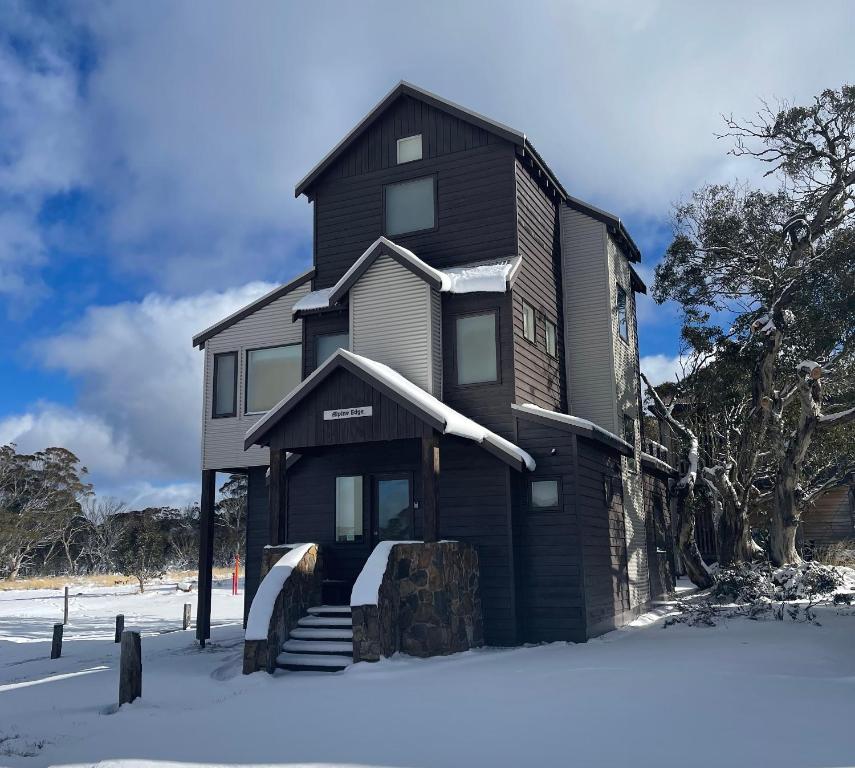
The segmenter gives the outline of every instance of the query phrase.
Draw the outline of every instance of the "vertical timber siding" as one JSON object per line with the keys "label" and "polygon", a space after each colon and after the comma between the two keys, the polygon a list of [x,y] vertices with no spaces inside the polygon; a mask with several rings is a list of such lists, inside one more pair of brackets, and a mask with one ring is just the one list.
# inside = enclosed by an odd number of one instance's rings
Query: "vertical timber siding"
{"label": "vertical timber siding", "polygon": [[252,467],[248,471],[246,539],[244,601],[244,625],[251,604],[259,585],[262,553],[264,547],[269,543],[268,512],[268,488],[265,467]]}
{"label": "vertical timber siding", "polygon": [[420,278],[388,256],[384,255],[376,260],[354,285],[350,292],[350,319],[351,351],[389,366],[429,393],[433,393],[434,383],[432,372],[434,353],[432,346],[432,311],[434,307],[429,286]]}
{"label": "vertical timber siding", "polygon": [[303,330],[303,378],[307,377],[318,367],[317,352],[317,336],[345,333],[349,333],[349,324],[348,307],[343,310],[304,316],[302,320]]}
{"label": "vertical timber siding", "polygon": [[[244,435],[259,418],[259,414],[248,416],[245,411],[246,351],[250,349],[302,342],[302,324],[300,320],[292,323],[292,308],[295,302],[309,291],[309,284],[304,284],[209,339],[205,345],[202,468],[221,470],[267,465],[269,461],[267,449],[254,446],[247,451],[243,450]],[[238,351],[238,373],[237,416],[214,419],[212,415],[213,377],[213,361],[215,353]]]}
{"label": "vertical timber siding", "polygon": [[[556,203],[536,182],[518,158],[515,164],[517,210],[518,252],[523,259],[513,292],[515,398],[518,403],[532,403],[550,410],[565,411],[567,404],[561,361],[564,357],[560,292],[561,257],[560,252],[558,216]],[[536,311],[535,342],[530,342],[523,336],[523,300],[532,306]],[[556,325],[557,345],[557,358],[552,358],[546,351],[546,336],[545,319]]]}

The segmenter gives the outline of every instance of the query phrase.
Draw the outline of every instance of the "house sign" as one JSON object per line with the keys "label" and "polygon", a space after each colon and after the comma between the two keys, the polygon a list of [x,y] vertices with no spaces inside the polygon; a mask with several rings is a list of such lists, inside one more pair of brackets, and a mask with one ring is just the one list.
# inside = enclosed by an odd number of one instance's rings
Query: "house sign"
{"label": "house sign", "polygon": [[364,406],[360,407],[354,407],[332,410],[325,410],[323,416],[324,420],[333,420],[366,417],[372,416],[372,406]]}

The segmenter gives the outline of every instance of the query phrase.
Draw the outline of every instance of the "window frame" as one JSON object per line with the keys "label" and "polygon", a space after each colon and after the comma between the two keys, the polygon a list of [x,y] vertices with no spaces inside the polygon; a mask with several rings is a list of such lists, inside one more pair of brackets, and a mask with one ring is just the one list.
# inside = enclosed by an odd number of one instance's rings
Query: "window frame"
{"label": "window frame", "polygon": [[313,370],[316,370],[324,361],[319,360],[319,340],[324,337],[337,336],[348,336],[348,351],[350,346],[350,333],[349,328],[347,330],[339,332],[317,333],[313,335],[313,349],[314,363]]}
{"label": "window frame", "polygon": [[[384,236],[400,238],[422,233],[432,232],[438,230],[438,175],[434,172],[383,184],[382,189],[382,226]],[[433,188],[433,216],[434,222],[432,226],[416,230],[409,230],[405,232],[390,234],[387,227],[387,192],[388,188],[425,179],[432,178]]]}
{"label": "window frame", "polygon": [[[618,327],[618,335],[624,342],[629,343],[629,315],[628,292],[618,283],[616,283],[616,304],[615,308],[617,317]],[[621,313],[621,297],[623,297],[623,310]]]}
{"label": "window frame", "polygon": [[[417,162],[424,159],[424,143],[423,132],[401,137],[396,140],[396,165],[406,165],[410,163]],[[411,140],[419,137],[420,151],[420,156],[411,160],[400,161],[400,150],[401,142]]]}
{"label": "window frame", "polygon": [[[237,416],[238,393],[238,380],[239,354],[237,350],[227,352],[213,353],[212,401],[211,406],[211,419],[229,418],[233,418]],[[232,408],[230,413],[216,413],[218,382],[218,371],[219,363],[218,358],[229,356],[234,358],[233,396],[232,401]]]}
{"label": "window frame", "polygon": [[[343,475],[335,475],[333,487],[334,496],[333,535],[333,539],[336,545],[355,546],[365,545],[366,543],[370,543],[370,531],[371,526],[369,521],[368,532],[366,533],[365,517],[366,507],[366,477],[369,481],[367,485],[371,486],[371,481],[366,474],[345,474]],[[361,528],[362,532],[359,540],[339,540],[338,535],[338,508],[337,504],[338,494],[338,480],[341,478],[354,478],[359,477],[361,481],[361,487],[359,496],[361,517]]]}
{"label": "window frame", "polygon": [[[530,511],[559,511],[562,507],[562,501],[561,478],[558,476],[539,476],[529,478],[527,486],[527,506]],[[538,482],[554,482],[556,485],[556,505],[536,506],[533,500],[533,484]]]}
{"label": "window frame", "polygon": [[[454,373],[454,386],[461,389],[474,387],[493,386],[500,385],[502,381],[500,309],[494,307],[485,309],[462,312],[452,315],[453,332],[452,355],[452,366]],[[495,339],[496,371],[496,380],[467,383],[460,383],[459,378],[458,355],[458,342],[457,323],[459,319],[481,315],[492,314],[494,317]]]}
{"label": "window frame", "polygon": [[246,348],[244,357],[245,361],[244,394],[244,415],[248,416],[259,415],[267,413],[269,411],[250,411],[248,408],[248,398],[250,387],[250,353],[252,352],[295,346],[300,346],[300,358],[299,362],[300,382],[304,380],[303,371],[304,358],[303,341],[295,341],[297,342],[280,343],[258,347]]}
{"label": "window frame", "polygon": [[[545,325],[545,349],[548,356],[554,359],[558,359],[557,332],[558,324],[547,318],[545,318],[544,327]],[[549,346],[549,331],[550,325],[554,331],[552,336],[554,349],[551,352]]]}
{"label": "window frame", "polygon": [[[522,303],[523,331],[523,338],[530,343],[536,345],[537,335],[537,311],[534,306],[524,299],[523,298]],[[530,338],[526,333],[526,314],[527,310],[530,310],[532,319],[531,326],[532,334]]]}

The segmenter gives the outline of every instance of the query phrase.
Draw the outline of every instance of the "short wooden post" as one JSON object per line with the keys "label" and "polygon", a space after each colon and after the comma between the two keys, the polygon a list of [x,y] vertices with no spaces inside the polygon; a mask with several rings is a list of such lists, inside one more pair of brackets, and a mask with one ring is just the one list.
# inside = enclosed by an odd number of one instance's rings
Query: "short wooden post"
{"label": "short wooden post", "polygon": [[58,623],[53,626],[53,634],[51,652],[50,658],[53,659],[60,658],[61,656],[64,624]]}
{"label": "short wooden post", "polygon": [[191,603],[185,603],[183,609],[183,629],[187,630],[190,625],[191,621]]}
{"label": "short wooden post", "polygon": [[131,702],[142,695],[142,672],[140,632],[124,631],[121,637],[120,675],[119,686],[119,706]]}
{"label": "short wooden post", "polygon": [[124,630],[124,615],[116,615],[115,624],[115,628],[114,643],[120,643],[121,641],[122,634]]}
{"label": "short wooden post", "polygon": [[64,592],[64,603],[63,624],[67,624],[69,616],[69,587],[65,585]]}

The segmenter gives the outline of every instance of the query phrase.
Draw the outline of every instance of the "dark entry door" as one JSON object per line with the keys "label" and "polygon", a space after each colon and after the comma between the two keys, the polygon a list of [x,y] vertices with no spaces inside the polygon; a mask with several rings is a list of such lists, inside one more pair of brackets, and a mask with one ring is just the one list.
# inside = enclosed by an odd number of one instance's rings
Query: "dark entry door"
{"label": "dark entry door", "polygon": [[408,473],[376,475],[373,480],[372,523],[372,540],[373,544],[383,540],[412,540],[414,536],[412,492],[412,476]]}

